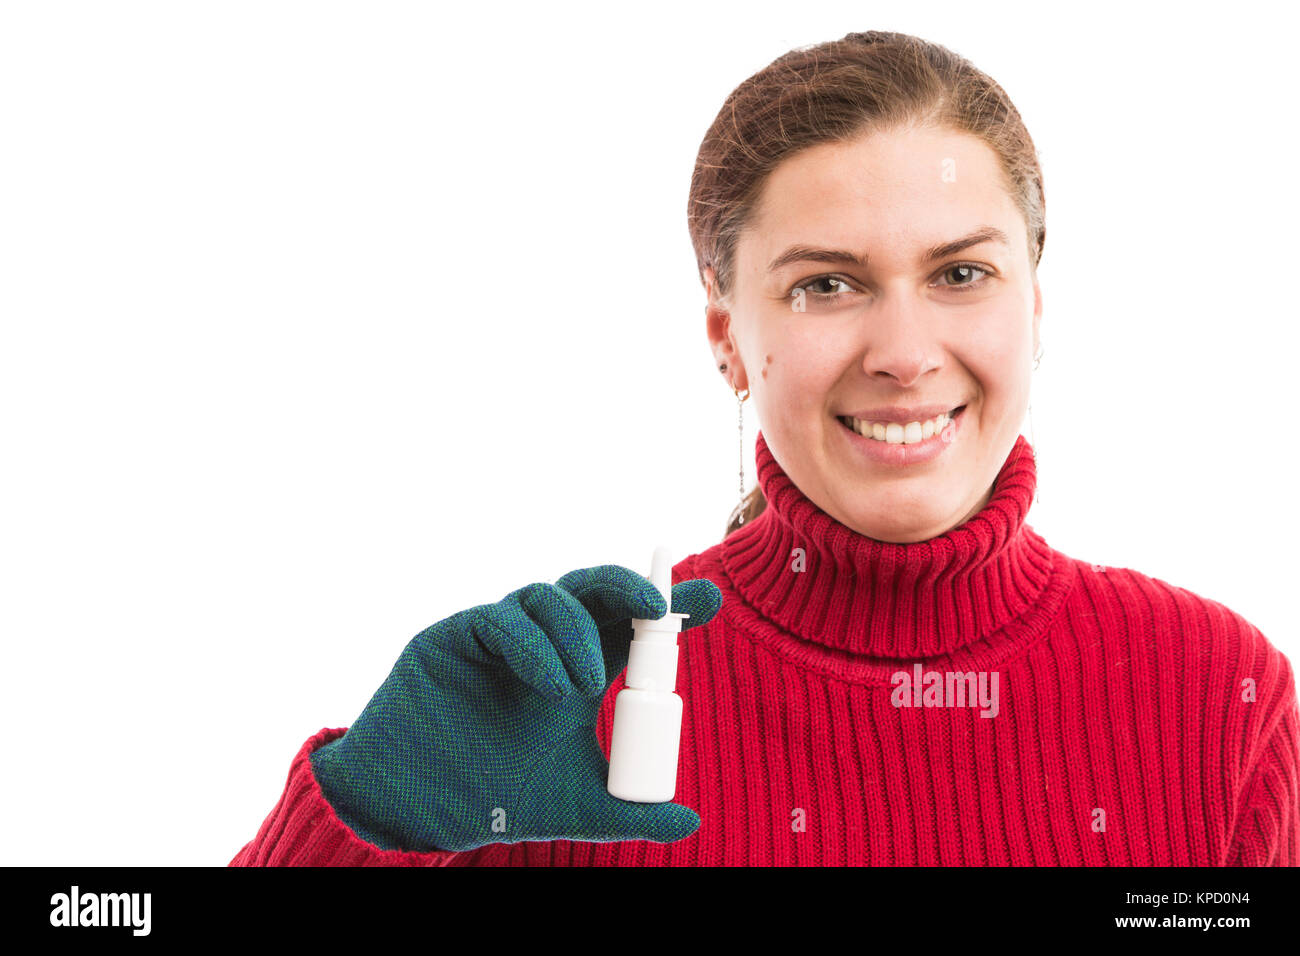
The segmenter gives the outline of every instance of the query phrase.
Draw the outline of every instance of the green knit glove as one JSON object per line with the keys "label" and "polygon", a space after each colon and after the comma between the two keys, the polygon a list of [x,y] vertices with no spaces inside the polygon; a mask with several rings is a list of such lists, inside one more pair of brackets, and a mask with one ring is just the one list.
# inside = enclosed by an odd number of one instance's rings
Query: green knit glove
{"label": "green knit glove", "polygon": [[[472,849],[486,844],[552,840],[672,842],[693,834],[700,824],[697,813],[677,803],[641,804],[613,798],[606,790],[608,766],[594,731],[605,690],[627,665],[633,617],[657,619],[669,611],[657,588],[646,578],[621,566],[606,565],[572,571],[553,584],[535,583],[515,591],[498,602],[469,608],[429,627],[410,640],[386,680],[345,735],[311,754],[314,775],[338,817],[362,839],[380,848],[419,851]],[[678,583],[672,590],[672,611],[689,613],[684,629],[707,624],[722,604],[720,589],[705,578]]]}

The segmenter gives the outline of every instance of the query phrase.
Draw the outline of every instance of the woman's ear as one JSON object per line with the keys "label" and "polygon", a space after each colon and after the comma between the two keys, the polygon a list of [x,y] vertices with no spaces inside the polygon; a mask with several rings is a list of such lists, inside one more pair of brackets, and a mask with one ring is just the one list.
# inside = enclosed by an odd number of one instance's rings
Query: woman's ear
{"label": "woman's ear", "polygon": [[712,267],[705,267],[704,278],[708,300],[705,305],[706,331],[715,364],[731,388],[742,390],[747,387],[743,366],[736,343],[732,335],[732,317],[718,294],[716,276]]}

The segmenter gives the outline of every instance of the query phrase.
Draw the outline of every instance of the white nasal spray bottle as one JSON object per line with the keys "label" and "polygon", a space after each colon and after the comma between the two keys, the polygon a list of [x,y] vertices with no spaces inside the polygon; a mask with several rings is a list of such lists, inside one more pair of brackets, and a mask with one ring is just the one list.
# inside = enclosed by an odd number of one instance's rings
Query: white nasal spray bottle
{"label": "white nasal spray bottle", "polygon": [[655,549],[650,579],[663,596],[670,610],[658,620],[632,618],[633,638],[630,644],[624,689],[617,695],[611,734],[608,791],[615,798],[642,803],[671,802],[675,793],[683,708],[683,701],[675,692],[678,655],[677,635],[687,614],[671,612],[672,564],[668,547],[661,545]]}

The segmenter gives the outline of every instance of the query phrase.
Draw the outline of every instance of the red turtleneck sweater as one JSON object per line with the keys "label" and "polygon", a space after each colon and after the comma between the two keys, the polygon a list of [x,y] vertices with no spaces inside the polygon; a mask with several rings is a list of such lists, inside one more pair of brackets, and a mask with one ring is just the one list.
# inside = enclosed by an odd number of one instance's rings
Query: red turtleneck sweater
{"label": "red turtleneck sweater", "polygon": [[[676,800],[701,814],[701,829],[677,843],[556,841],[490,845],[466,852],[386,852],[361,841],[336,817],[313,778],[307,755],[345,730],[321,730],[295,756],[281,801],[231,865],[649,865],[785,864],[966,865],[1300,865],[1296,691],[1290,663],[1253,625],[1223,605],[1130,569],[1097,566],[1056,551],[1025,523],[1037,482],[1032,448],[1019,435],[985,507],[963,525],[926,542],[880,543],[840,524],[805,497],[779,466],[759,432],[756,471],[768,504],[759,518],[675,567],[673,582],[706,576],[721,588],[724,604],[714,619],[682,640],[677,686],[685,709]],[[606,756],[619,675],[604,700],[596,733]],[[960,689],[948,674],[974,674]]]}

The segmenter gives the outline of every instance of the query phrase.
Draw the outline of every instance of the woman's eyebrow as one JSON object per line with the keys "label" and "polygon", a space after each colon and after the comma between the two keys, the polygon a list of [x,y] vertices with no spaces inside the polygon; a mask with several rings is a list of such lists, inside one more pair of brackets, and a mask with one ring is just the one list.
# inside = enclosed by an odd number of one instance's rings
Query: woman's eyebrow
{"label": "woman's eyebrow", "polygon": [[[769,273],[796,261],[814,261],[830,263],[848,263],[866,267],[866,257],[860,258],[850,252],[795,244],[772,260],[768,268]],[[1004,231],[992,226],[982,226],[973,232],[961,238],[934,246],[926,252],[921,261],[929,262],[946,257],[983,242],[996,241],[1010,248],[1010,243]]]}

